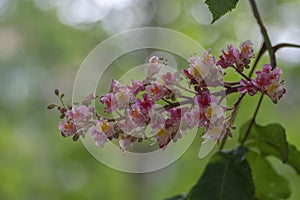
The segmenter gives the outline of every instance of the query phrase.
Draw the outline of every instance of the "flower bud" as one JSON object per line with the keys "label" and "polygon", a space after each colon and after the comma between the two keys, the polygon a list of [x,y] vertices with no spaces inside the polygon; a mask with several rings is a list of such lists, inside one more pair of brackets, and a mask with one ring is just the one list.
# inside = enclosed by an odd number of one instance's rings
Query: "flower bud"
{"label": "flower bud", "polygon": [[56,105],[54,104],[49,104],[47,107],[47,109],[52,109],[56,107]]}
{"label": "flower bud", "polygon": [[54,92],[56,96],[59,96],[59,90],[57,89],[56,88]]}

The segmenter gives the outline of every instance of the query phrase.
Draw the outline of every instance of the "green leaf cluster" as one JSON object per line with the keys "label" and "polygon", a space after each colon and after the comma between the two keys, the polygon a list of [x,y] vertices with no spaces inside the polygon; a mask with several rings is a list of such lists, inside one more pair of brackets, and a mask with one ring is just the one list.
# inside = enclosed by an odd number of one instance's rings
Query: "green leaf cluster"
{"label": "green leaf cluster", "polygon": [[[277,200],[288,199],[291,194],[290,184],[285,178],[277,173],[267,159],[267,156],[273,156],[279,159],[284,163],[290,165],[299,175],[300,171],[300,153],[294,146],[287,143],[285,129],[279,124],[270,124],[266,126],[259,125],[254,122],[251,126],[250,132],[244,145],[240,146],[236,149],[231,151],[220,151],[212,156],[203,173],[198,181],[188,194],[187,196],[182,195],[170,199],[187,200],[230,200],[234,199],[253,200]],[[241,127],[239,141],[242,141],[251,122],[247,122]]]}

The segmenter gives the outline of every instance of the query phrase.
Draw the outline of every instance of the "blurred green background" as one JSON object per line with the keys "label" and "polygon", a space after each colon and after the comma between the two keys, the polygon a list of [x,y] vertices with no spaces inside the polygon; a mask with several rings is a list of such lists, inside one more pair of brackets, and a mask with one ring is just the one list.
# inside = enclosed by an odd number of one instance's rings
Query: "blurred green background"
{"label": "blurred green background", "polygon": [[[200,161],[197,156],[200,144],[200,137],[196,138],[192,146],[177,162],[166,168],[156,172],[145,174],[126,174],[106,167],[91,156],[80,142],[72,143],[71,138],[63,139],[57,129],[58,116],[56,112],[46,110],[46,105],[56,100],[53,94],[55,87],[66,93],[66,100],[70,102],[75,75],[81,63],[91,50],[103,40],[116,33],[133,28],[151,26],[165,27],[179,31],[191,37],[207,48],[211,48],[215,55],[229,43],[236,45],[247,39],[252,40],[256,49],[260,47],[261,37],[247,1],[240,0],[237,9],[212,25],[210,25],[211,17],[202,0],[156,0],[152,1],[114,0],[0,0],[0,152],[0,199],[69,199],[148,200],[162,199],[188,191],[197,180],[209,158]],[[277,53],[279,66],[283,68],[287,93],[278,105],[274,105],[266,98],[256,121],[261,124],[280,122],[286,128],[289,142],[300,148],[300,104],[300,95],[298,86],[300,86],[300,49],[284,49]],[[273,42],[294,42],[300,44],[300,2],[296,0],[266,0],[257,2]],[[270,159],[278,173],[289,179],[293,193],[290,199],[296,200],[300,199],[300,179],[293,170],[275,159]],[[243,103],[235,124],[239,126],[251,117],[258,98],[249,98]],[[226,147],[229,148],[235,145],[237,131]],[[120,76],[124,71],[111,70],[115,76]],[[121,66],[131,66],[132,62],[127,59]],[[261,64],[268,62],[268,57],[263,57]],[[138,58],[144,62],[145,58]]]}

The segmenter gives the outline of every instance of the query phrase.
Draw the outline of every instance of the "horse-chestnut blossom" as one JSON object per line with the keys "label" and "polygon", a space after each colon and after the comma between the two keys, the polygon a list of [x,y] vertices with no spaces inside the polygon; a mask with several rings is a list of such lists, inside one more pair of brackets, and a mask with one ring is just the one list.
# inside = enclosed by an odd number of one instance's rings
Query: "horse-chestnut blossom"
{"label": "horse-chestnut blossom", "polygon": [[58,127],[61,132],[62,136],[64,136],[65,137],[74,135],[76,132],[76,128],[74,124],[73,123],[66,120],[63,122],[59,122]]}
{"label": "horse-chestnut blossom", "polygon": [[277,103],[278,101],[286,92],[285,88],[283,88],[283,82],[280,82],[280,75],[282,74],[282,70],[279,68],[272,69],[271,65],[270,64],[266,64],[262,66],[262,71],[257,71],[256,73],[256,77],[252,81],[255,86],[261,91],[269,96],[274,103]]}
{"label": "horse-chestnut blossom", "polygon": [[66,116],[70,117],[70,119],[71,119],[76,123],[78,123],[85,119],[89,114],[88,107],[84,105],[82,105],[77,108],[78,107],[73,107],[72,110],[70,110],[66,112]]}
{"label": "horse-chestnut blossom", "polygon": [[147,72],[147,77],[151,77],[159,73],[161,69],[162,65],[159,62],[159,58],[156,56],[152,56],[149,60],[149,64]]}
{"label": "horse-chestnut blossom", "polygon": [[247,93],[251,96],[255,95],[258,91],[260,91],[270,97],[271,100],[275,103],[279,102],[278,101],[286,92],[285,88],[283,88],[283,81],[280,81],[280,77],[283,71],[279,68],[272,69],[272,68],[270,64],[264,64],[261,71],[256,71],[256,77],[250,81],[242,80],[240,82],[242,87],[238,90],[242,93],[249,92]]}
{"label": "horse-chestnut blossom", "polygon": [[[74,141],[89,134],[94,139],[97,146],[102,147],[111,140],[118,140],[117,144],[122,151],[128,150],[136,142],[147,140],[158,144],[159,148],[165,149],[171,141],[175,142],[194,128],[203,128],[202,137],[206,140],[213,140],[219,142],[228,136],[237,106],[237,102],[228,107],[222,103],[231,93],[248,93],[251,97],[260,92],[267,95],[275,104],[286,92],[280,79],[283,70],[277,68],[273,69],[269,64],[262,65],[262,70],[257,70],[255,78],[248,77],[243,73],[244,68],[248,68],[254,53],[251,41],[247,40],[239,45],[238,49],[229,44],[226,50],[222,50],[218,60],[211,54],[211,50],[205,51],[199,56],[194,55],[187,60],[187,68],[173,72],[161,70],[164,65],[161,61],[165,59],[155,56],[151,57],[147,66],[146,75],[143,80],[132,80],[130,84],[126,85],[117,80],[112,80],[108,93],[97,96],[93,93],[89,95],[80,103],[72,105],[65,105],[62,99],[64,95],[59,95],[58,89],[55,93],[59,97],[61,105],[54,104],[48,105],[49,110],[55,107],[60,111],[60,117],[63,121],[57,125],[63,137],[72,136]],[[225,82],[223,76],[227,67],[234,67],[236,74],[243,76],[239,80],[231,82]],[[99,112],[93,104],[97,101],[104,105],[104,110]],[[104,117],[103,111],[114,117]]]}
{"label": "horse-chestnut blossom", "polygon": [[222,53],[223,54],[219,57],[219,61],[217,63],[217,65],[221,66],[223,68],[233,67],[237,70],[242,72],[244,69],[244,67],[248,68],[248,64],[250,63],[251,58],[255,57],[254,56],[254,51],[251,40],[250,42],[248,39],[247,41],[243,42],[239,45],[240,49],[241,50],[239,50],[231,45],[228,45],[226,51],[224,50],[221,51]]}

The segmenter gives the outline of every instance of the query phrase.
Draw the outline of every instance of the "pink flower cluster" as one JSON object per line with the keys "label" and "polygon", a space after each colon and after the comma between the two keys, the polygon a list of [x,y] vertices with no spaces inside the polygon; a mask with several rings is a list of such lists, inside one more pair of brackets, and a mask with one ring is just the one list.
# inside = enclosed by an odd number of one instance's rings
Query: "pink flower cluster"
{"label": "pink flower cluster", "polygon": [[90,95],[83,100],[82,105],[78,106],[70,106],[68,107],[63,105],[58,107],[61,114],[61,118],[65,118],[63,122],[59,122],[58,127],[63,137],[72,136],[74,141],[78,140],[79,136],[84,136],[87,131],[94,125],[90,120],[96,117],[96,112],[95,107],[91,105],[91,103],[96,97],[92,92]]}
{"label": "pink flower cluster", "polygon": [[254,50],[252,46],[252,42],[249,40],[246,41],[240,44],[240,50],[236,48],[235,49],[232,45],[228,45],[226,51],[224,50],[220,51],[222,52],[222,54],[219,58],[219,60],[217,63],[217,65],[222,66],[220,67],[225,68],[232,67],[242,72],[246,66],[247,69],[251,59],[252,58],[254,57]]}
{"label": "pink flower cluster", "polygon": [[[102,147],[109,141],[114,139],[118,141],[119,146],[122,150],[126,150],[136,142],[146,140],[157,143],[160,148],[165,149],[171,141],[176,141],[193,128],[204,128],[203,138],[214,140],[218,142],[224,138],[230,131],[231,123],[236,107],[230,108],[221,104],[225,96],[235,92],[248,93],[251,97],[259,91],[269,96],[275,104],[286,92],[280,79],[283,70],[277,68],[273,69],[269,64],[264,65],[261,71],[256,71],[256,77],[251,79],[242,73],[254,56],[252,44],[249,40],[240,44],[240,51],[229,44],[226,51],[222,50],[222,54],[217,61],[211,54],[211,50],[206,51],[200,56],[193,56],[188,59],[189,68],[182,70],[184,76],[179,72],[161,72],[165,66],[162,58],[154,56],[149,59],[147,74],[143,80],[132,80],[129,85],[122,84],[117,80],[112,80],[109,93],[97,97],[92,93],[79,104],[69,106],[65,106],[60,95],[61,105],[52,104],[49,108],[57,107],[64,121],[59,123],[59,129],[64,137],[73,136],[74,141],[90,132],[98,147]],[[244,78],[238,82],[223,82],[223,69],[231,66]],[[111,114],[113,118],[105,117],[97,112],[92,103],[97,100],[104,105],[104,112]],[[150,136],[147,130],[151,131]]]}
{"label": "pink flower cluster", "polygon": [[217,62],[215,58],[211,54],[211,50],[210,50],[203,52],[202,56],[192,56],[192,57],[188,59],[189,64],[189,68],[187,70],[183,69],[182,71],[185,76],[191,81],[188,82],[192,85],[207,86],[219,86],[223,84],[223,82],[222,69],[216,67]]}
{"label": "pink flower cluster", "polygon": [[238,90],[242,93],[249,92],[247,93],[251,96],[255,95],[259,90],[269,96],[271,100],[275,103],[279,102],[278,101],[286,92],[285,88],[283,88],[283,81],[280,81],[280,77],[283,71],[279,68],[272,69],[271,65],[269,64],[264,64],[261,71],[257,71],[256,73],[256,77],[250,81],[242,80],[241,79],[240,84],[243,86]]}

